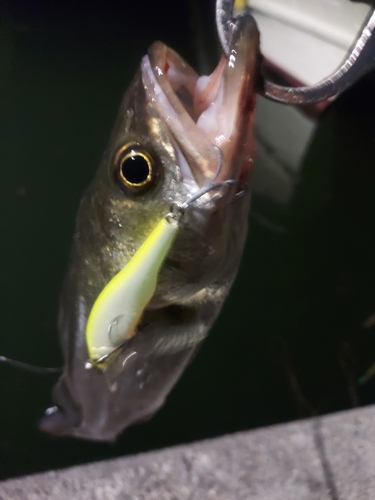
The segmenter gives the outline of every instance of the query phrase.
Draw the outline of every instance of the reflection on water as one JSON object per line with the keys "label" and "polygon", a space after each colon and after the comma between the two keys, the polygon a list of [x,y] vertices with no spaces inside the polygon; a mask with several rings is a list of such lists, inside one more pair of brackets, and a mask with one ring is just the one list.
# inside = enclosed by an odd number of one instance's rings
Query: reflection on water
{"label": "reflection on water", "polygon": [[[365,322],[375,311],[374,223],[375,219],[375,171],[373,167],[375,101],[372,92],[375,77],[370,75],[337,102],[324,114],[305,158],[300,177],[288,207],[278,205],[265,196],[254,196],[254,211],[261,216],[252,219],[249,238],[238,280],[216,326],[162,409],[151,422],[130,428],[116,446],[45,436],[36,429],[37,420],[49,403],[54,377],[22,373],[6,366],[0,366],[0,391],[2,402],[0,417],[0,474],[2,478],[111,456],[162,447],[373,402],[375,397],[375,379],[360,387],[356,381],[375,360],[375,324]],[[161,38],[193,62],[197,60],[191,27],[188,23],[188,5],[181,4],[177,12],[172,3],[148,4],[142,15],[123,6],[95,3],[96,10],[83,4],[73,12],[64,4],[44,11],[4,9],[0,35],[0,155],[2,168],[0,224],[2,237],[0,275],[2,290],[0,353],[37,364],[52,366],[61,363],[55,327],[56,304],[74,225],[75,212],[82,191],[89,182],[104,150],[120,99],[146,47],[156,38]]]}

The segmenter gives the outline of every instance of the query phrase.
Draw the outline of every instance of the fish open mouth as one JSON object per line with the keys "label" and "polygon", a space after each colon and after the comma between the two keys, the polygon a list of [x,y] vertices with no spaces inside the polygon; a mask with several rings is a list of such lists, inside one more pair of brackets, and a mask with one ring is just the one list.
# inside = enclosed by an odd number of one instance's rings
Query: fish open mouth
{"label": "fish open mouth", "polygon": [[253,150],[252,132],[256,90],[259,82],[259,33],[254,20],[249,14],[239,17],[233,25],[229,56],[223,55],[216,68],[210,76],[199,76],[178,54],[161,42],[154,43],[142,62],[142,77],[149,104],[157,108],[159,114],[167,124],[177,145],[181,173],[184,179],[193,179],[200,187],[212,180],[219,181],[230,179],[246,181],[252,168]]}

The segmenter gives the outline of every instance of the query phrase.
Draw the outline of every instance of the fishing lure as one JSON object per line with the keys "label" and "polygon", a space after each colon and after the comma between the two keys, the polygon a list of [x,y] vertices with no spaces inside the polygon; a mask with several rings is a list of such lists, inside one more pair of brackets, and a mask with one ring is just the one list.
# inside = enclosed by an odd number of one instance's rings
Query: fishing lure
{"label": "fishing lure", "polygon": [[[111,279],[99,295],[93,306],[88,319],[86,329],[86,342],[90,360],[86,364],[87,369],[93,368],[106,369],[110,360],[136,332],[141,316],[155,293],[159,271],[177,235],[183,216],[190,205],[208,192],[237,183],[236,181],[230,180],[217,184],[210,184],[188,201],[183,204],[173,204],[168,214],[157,225],[125,267]],[[237,198],[245,192],[243,190],[236,195]]]}

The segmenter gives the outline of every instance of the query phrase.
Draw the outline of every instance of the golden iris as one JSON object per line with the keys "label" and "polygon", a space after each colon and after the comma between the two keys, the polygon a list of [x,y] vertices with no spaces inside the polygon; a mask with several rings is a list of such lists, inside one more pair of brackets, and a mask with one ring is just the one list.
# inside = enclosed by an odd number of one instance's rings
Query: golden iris
{"label": "golden iris", "polygon": [[150,154],[138,144],[130,144],[122,147],[117,153],[114,159],[116,176],[121,185],[133,192],[141,194],[149,187],[152,185],[154,178],[154,162]]}

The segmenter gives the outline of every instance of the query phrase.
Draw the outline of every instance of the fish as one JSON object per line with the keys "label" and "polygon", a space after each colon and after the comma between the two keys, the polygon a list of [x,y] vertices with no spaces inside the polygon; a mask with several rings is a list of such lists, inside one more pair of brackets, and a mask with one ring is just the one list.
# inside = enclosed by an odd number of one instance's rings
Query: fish
{"label": "fish", "polygon": [[[200,76],[173,49],[158,41],[150,47],[123,98],[108,145],[92,182],[84,194],[78,209],[75,232],[67,271],[62,288],[58,320],[59,339],[64,361],[63,372],[52,392],[53,406],[47,409],[39,424],[41,430],[55,435],[102,441],[113,442],[132,424],[150,419],[163,405],[167,396],[207,336],[221,309],[236,276],[245,242],[250,204],[250,185],[253,169],[254,147],[253,127],[256,94],[260,79],[259,31],[252,17],[248,14],[237,17],[232,28],[229,56],[223,55],[211,76]],[[90,350],[90,323],[101,303],[101,297],[110,290],[120,306],[129,309],[134,288],[129,285],[123,299],[117,300],[115,283],[138,257],[137,268],[147,282],[150,273],[143,270],[141,254],[147,254],[151,237],[162,220],[174,217],[173,208],[182,211],[176,232],[159,263],[152,292],[135,316],[126,333],[119,334],[123,313],[109,318],[104,337],[122,336],[111,362],[101,366]]]}

